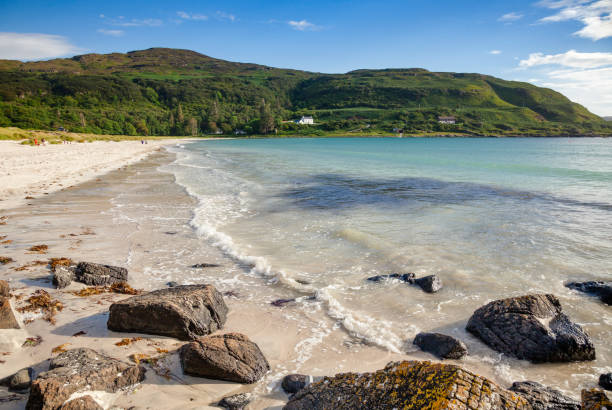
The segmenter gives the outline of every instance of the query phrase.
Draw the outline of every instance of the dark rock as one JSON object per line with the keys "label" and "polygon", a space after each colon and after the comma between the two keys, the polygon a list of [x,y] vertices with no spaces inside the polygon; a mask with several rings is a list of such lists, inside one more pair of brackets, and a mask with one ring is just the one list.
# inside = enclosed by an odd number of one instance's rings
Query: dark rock
{"label": "dark rock", "polygon": [[33,372],[33,368],[25,368],[12,375],[0,380],[0,385],[7,386],[9,390],[16,391],[20,392],[26,390],[30,387],[32,380]]}
{"label": "dark rock", "polygon": [[128,282],[128,272],[125,268],[87,262],[80,262],[76,267],[75,272],[76,280],[90,286],[105,286],[112,285],[113,283]]}
{"label": "dark rock", "polygon": [[502,388],[493,382],[456,366],[425,361],[391,362],[382,370],[371,373],[347,373],[325,378],[297,392],[283,409],[289,410],[360,409],[466,409],[531,409],[529,403],[522,397]]}
{"label": "dark rock", "polygon": [[84,390],[114,392],[120,389],[131,386],[144,380],[145,369],[138,365],[125,363],[103,355],[91,349],[80,348],[70,350],[59,355],[51,360],[49,371],[40,374],[33,382],[31,386],[29,399],[26,406],[26,410],[44,409],[58,409],[73,393]]}
{"label": "dark rock", "polygon": [[197,339],[183,346],[180,350],[180,357],[184,372],[190,375],[220,380],[224,380],[241,383],[253,383],[261,379],[270,368],[266,359],[257,345],[251,341],[244,335],[237,333],[228,333],[228,334],[208,336]]}
{"label": "dark rock", "polygon": [[286,305],[287,304],[295,302],[297,300],[294,298],[290,298],[292,299],[278,299],[271,302],[271,306],[272,305],[276,307],[282,307]]}
{"label": "dark rock", "polygon": [[608,410],[612,409],[612,402],[607,396],[604,391],[597,389],[583,389],[581,393],[582,410]]}
{"label": "dark rock", "polygon": [[599,297],[601,301],[609,305],[612,305],[612,282],[594,281],[589,281],[585,282],[572,282],[565,284],[566,287],[582,292],[594,295]]}
{"label": "dark rock", "polygon": [[0,280],[0,297],[6,297],[6,298],[10,297],[10,287],[7,281],[3,280]]}
{"label": "dark rock", "polygon": [[467,354],[467,348],[464,343],[450,336],[438,333],[418,333],[413,342],[413,343],[418,346],[424,351],[431,353],[442,359],[459,359]]}
{"label": "dark rock", "polygon": [[251,394],[247,393],[241,393],[233,395],[223,398],[218,404],[219,406],[230,410],[242,410],[251,402],[252,398]]}
{"label": "dark rock", "polygon": [[559,300],[553,295],[528,295],[524,296],[494,301],[476,310],[469,320],[466,328],[494,350],[511,355],[523,360],[529,360],[533,362],[565,362],[595,359],[595,349],[592,341],[579,325],[574,323],[563,313]]}
{"label": "dark rock", "polygon": [[509,390],[518,393],[530,403],[534,410],[580,410],[581,407],[579,402],[571,398],[564,395],[558,390],[542,385],[536,382],[528,381],[523,382],[517,382],[513,383]]}
{"label": "dark rock", "polygon": [[54,269],[53,283],[57,288],[61,289],[66,287],[70,285],[72,281],[76,280],[75,267],[61,266],[56,266]]}
{"label": "dark rock", "polygon": [[60,407],[61,410],[104,410],[90,395],[86,395],[74,399],[69,401]]}
{"label": "dark rock", "polygon": [[179,286],[179,283],[175,281],[171,281],[167,283],[167,286],[171,288]]}
{"label": "dark rock", "polygon": [[0,297],[0,329],[20,329],[19,324],[16,319],[10,303],[10,299],[6,297]]}
{"label": "dark rock", "polygon": [[191,340],[203,335],[207,335],[221,328],[226,320],[228,309],[221,294],[211,285],[184,285],[171,288],[158,290],[126,299],[111,305],[107,325],[108,329],[119,332],[132,332],[161,335],[172,337],[182,340]]}
{"label": "dark rock", "polygon": [[286,376],[282,379],[281,386],[286,393],[291,394],[296,393],[304,388],[310,384],[311,380],[311,376],[299,374],[291,374]]}
{"label": "dark rock", "polygon": [[222,266],[217,264],[203,263],[198,263],[200,264],[195,264],[190,267],[196,269],[207,268],[213,268]]}
{"label": "dark rock", "polygon": [[5,392],[0,392],[0,403],[7,403],[15,401],[23,400],[27,398],[27,396],[22,394],[17,394]]}
{"label": "dark rock", "polygon": [[612,373],[608,373],[604,374],[601,374],[599,378],[599,386],[600,386],[607,390],[612,390]]}
{"label": "dark rock", "polygon": [[416,279],[415,279],[414,283],[422,288],[425,292],[430,293],[434,293],[439,291],[442,287],[442,282],[440,278],[436,275],[431,275]]}
{"label": "dark rock", "polygon": [[372,281],[377,282],[385,281],[393,279],[398,280],[409,283],[414,283],[415,275],[414,273],[407,273],[403,274],[393,273],[394,274],[383,275],[379,275],[367,278],[368,281]]}

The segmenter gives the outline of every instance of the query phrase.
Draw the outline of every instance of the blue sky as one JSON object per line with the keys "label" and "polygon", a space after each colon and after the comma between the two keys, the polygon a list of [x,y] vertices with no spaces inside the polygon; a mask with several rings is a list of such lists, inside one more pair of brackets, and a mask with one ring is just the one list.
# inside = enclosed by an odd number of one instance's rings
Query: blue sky
{"label": "blue sky", "polygon": [[0,0],[0,58],[35,60],[89,53],[123,52],[159,46],[190,49],[222,59],[321,72],[344,72],[361,68],[420,67],[435,71],[476,72],[494,75],[505,79],[526,81],[556,89],[600,115],[612,115],[612,0],[453,1],[435,0],[349,1],[157,1],[47,1],[31,0],[27,2]]}

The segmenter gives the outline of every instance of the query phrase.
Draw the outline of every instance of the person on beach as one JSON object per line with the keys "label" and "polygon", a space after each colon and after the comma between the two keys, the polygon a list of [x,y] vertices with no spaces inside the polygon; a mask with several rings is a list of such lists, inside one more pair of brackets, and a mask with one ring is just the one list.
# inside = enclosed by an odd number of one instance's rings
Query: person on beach
{"label": "person on beach", "polygon": [[34,139],[34,145],[37,146],[38,146],[38,140],[36,139]]}

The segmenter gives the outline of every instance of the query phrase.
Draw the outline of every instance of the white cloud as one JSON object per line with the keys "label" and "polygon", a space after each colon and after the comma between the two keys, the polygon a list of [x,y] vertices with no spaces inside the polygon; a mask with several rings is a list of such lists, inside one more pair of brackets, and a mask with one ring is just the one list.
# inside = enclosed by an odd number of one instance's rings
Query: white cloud
{"label": "white cloud", "polygon": [[225,21],[229,21],[234,22],[236,19],[235,15],[231,14],[221,11],[217,11],[216,14],[216,18],[219,20]]}
{"label": "white cloud", "polygon": [[568,21],[573,20],[581,22],[585,27],[573,34],[578,36],[591,39],[595,41],[605,38],[612,37],[612,0],[560,0],[556,1],[546,0],[538,2],[538,5],[546,8],[558,10],[557,13],[540,19],[540,22],[546,23]]}
{"label": "white cloud", "polygon": [[125,31],[121,30],[112,30],[102,29],[98,29],[97,32],[102,34],[110,36],[119,37],[123,35]]}
{"label": "white cloud", "polygon": [[155,27],[163,25],[163,21],[159,19],[150,18],[144,19],[127,19],[123,16],[119,16],[118,18],[110,18],[101,14],[99,18],[103,19],[106,24],[114,26],[125,27],[140,27],[144,26],[151,27]]}
{"label": "white cloud", "polygon": [[189,13],[182,11],[178,11],[177,14],[181,19],[188,20],[192,20],[199,21],[208,20],[208,16],[201,14],[195,14]]}
{"label": "white cloud", "polygon": [[586,68],[595,68],[612,65],[612,53],[604,52],[584,53],[578,52],[575,50],[570,50],[565,53],[553,55],[545,55],[542,53],[534,53],[530,54],[528,59],[521,60],[519,64],[522,67],[531,67],[545,65],[559,65],[567,67],[588,69]]}
{"label": "white cloud", "polygon": [[0,59],[13,59],[25,61],[34,60],[39,60],[77,54],[86,51],[71,44],[67,38],[61,36],[55,35],[35,33],[22,33],[0,32]]}
{"label": "white cloud", "polygon": [[294,29],[300,31],[316,31],[320,29],[321,27],[314,24],[306,20],[303,20],[299,21],[289,21],[288,24]]}
{"label": "white cloud", "polygon": [[525,15],[514,12],[510,12],[510,13],[505,14],[498,18],[498,21],[505,22],[510,22],[519,20],[520,19]]}
{"label": "white cloud", "polygon": [[491,50],[489,53],[493,55],[498,55],[502,53],[502,51],[498,50]]}

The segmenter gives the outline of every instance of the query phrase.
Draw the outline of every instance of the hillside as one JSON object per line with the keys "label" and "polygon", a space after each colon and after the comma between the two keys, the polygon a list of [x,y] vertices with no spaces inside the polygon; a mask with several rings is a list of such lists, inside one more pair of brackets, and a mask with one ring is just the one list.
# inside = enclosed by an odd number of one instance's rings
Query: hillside
{"label": "hillside", "polygon": [[[389,134],[399,127],[407,133],[458,133],[477,135],[612,135],[612,125],[556,92],[526,83],[507,81],[479,74],[439,73],[418,69],[358,70],[343,74],[330,75],[219,60],[188,50],[155,48],[127,53],[89,54],[66,59],[23,63],[18,61],[0,60],[0,126],[14,126],[30,129],[52,129],[64,127],[72,131],[105,134],[191,135],[213,133],[233,133],[237,128],[251,134],[263,133],[323,135],[328,134]],[[313,115],[317,125],[304,127],[287,121],[303,115]],[[456,125],[438,124],[439,115],[453,115],[458,120]]]}

